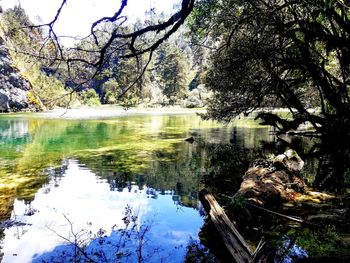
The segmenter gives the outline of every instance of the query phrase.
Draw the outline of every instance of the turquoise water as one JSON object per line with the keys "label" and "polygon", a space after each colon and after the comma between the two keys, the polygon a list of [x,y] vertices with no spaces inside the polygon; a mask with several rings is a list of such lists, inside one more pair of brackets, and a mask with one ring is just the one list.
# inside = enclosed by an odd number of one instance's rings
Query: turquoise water
{"label": "turquoise water", "polygon": [[[259,148],[261,140],[272,141],[268,128],[258,128],[252,121],[229,126],[224,126],[214,122],[204,121],[195,115],[182,115],[132,116],[101,120],[52,120],[29,117],[10,117],[2,115],[0,119],[0,183],[1,207],[0,214],[2,222],[1,241],[2,262],[66,262],[70,260],[77,262],[136,262],[140,260],[147,262],[184,262],[189,244],[198,243],[198,233],[204,221],[202,208],[197,198],[198,191],[203,187],[202,177],[213,168],[209,161],[212,148],[205,147],[206,144],[214,145],[223,143],[232,144],[246,148]],[[191,135],[196,141],[192,144],[183,141]]]}

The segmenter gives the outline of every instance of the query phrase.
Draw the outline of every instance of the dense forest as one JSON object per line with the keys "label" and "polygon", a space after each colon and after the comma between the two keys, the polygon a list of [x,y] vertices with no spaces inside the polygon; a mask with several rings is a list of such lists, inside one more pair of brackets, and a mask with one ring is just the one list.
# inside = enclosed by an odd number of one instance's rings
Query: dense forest
{"label": "dense forest", "polygon": [[[204,54],[197,55],[199,49],[190,44],[189,37],[189,31],[184,27],[180,29],[165,43],[156,50],[154,55],[141,76],[140,70],[146,63],[145,57],[141,57],[126,59],[119,59],[119,53],[113,54],[108,58],[113,62],[105,65],[100,69],[98,75],[92,77],[93,71],[84,65],[78,65],[74,70],[63,63],[57,65],[56,50],[53,44],[45,44],[46,33],[43,29],[35,27],[26,14],[23,8],[19,6],[8,10],[2,15],[1,26],[2,35],[11,54],[13,64],[32,85],[33,89],[33,100],[37,101],[38,108],[43,106],[48,109],[55,107],[75,107],[81,105],[95,106],[102,104],[121,104],[125,106],[133,106],[137,105],[154,106],[178,105],[189,108],[202,107],[206,104],[210,94],[203,84],[203,69],[201,61],[205,58]],[[124,26],[121,30],[125,32],[131,32],[164,19],[165,15],[152,14],[148,16],[151,20],[142,21],[138,20],[135,24]],[[64,48],[72,57],[79,57],[81,50],[96,49],[92,37],[79,42],[72,48]],[[105,25],[103,30],[110,31],[112,25]]]}

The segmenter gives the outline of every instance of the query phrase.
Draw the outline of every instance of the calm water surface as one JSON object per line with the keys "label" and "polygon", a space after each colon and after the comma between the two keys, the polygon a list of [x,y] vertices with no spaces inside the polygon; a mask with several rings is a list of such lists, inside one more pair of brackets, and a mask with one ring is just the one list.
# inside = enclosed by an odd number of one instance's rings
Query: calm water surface
{"label": "calm water surface", "polygon": [[[198,233],[203,223],[203,211],[196,196],[201,186],[201,177],[212,169],[207,161],[211,153],[203,144],[229,143],[244,148],[254,148],[261,147],[261,140],[272,141],[268,128],[259,128],[253,123],[238,124],[226,127],[213,122],[203,121],[195,115],[163,116],[132,116],[103,120],[52,120],[29,117],[9,117],[0,115],[0,184],[1,206],[0,214],[1,224],[1,252],[2,262],[66,262],[70,260],[81,262],[92,260],[98,262],[135,262],[140,257],[146,262],[182,262],[186,256],[188,244],[198,241]],[[183,140],[192,135],[196,140],[192,145]]]}

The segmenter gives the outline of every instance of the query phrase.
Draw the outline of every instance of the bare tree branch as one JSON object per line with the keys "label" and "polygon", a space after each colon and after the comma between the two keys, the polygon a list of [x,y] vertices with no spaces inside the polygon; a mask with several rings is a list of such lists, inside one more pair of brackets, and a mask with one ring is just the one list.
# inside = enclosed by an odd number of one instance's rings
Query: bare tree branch
{"label": "bare tree branch", "polygon": [[[68,2],[68,0],[62,0],[54,18],[50,22],[37,25],[27,25],[20,29],[29,28],[29,29],[38,28],[48,28],[46,37],[41,42],[41,46],[38,53],[34,50],[23,50],[17,51],[24,54],[33,56],[37,58],[46,60],[50,62],[49,68],[54,68],[54,72],[61,71],[61,76],[64,76],[66,82],[77,82],[72,89],[75,91],[94,80],[106,69],[118,59],[130,59],[134,58],[138,61],[140,56],[144,54],[148,54],[148,60],[145,66],[138,66],[138,76],[118,97],[122,96],[140,81],[151,61],[154,51],[173,34],[178,30],[192,11],[196,0],[182,0],[180,9],[164,21],[161,21],[155,24],[132,30],[130,26],[123,26],[127,19],[123,12],[128,3],[128,0],[120,0],[120,6],[113,16],[107,16],[99,19],[92,23],[89,35],[83,38],[77,39],[81,41],[73,47],[65,47],[60,41],[64,36],[59,36],[55,30],[54,27],[60,16],[64,7]],[[146,36],[151,36],[154,38],[148,38],[145,42]],[[71,95],[71,91],[63,96]],[[48,50],[47,55],[44,51]]]}
{"label": "bare tree branch", "polygon": [[127,1],[129,0],[122,0],[121,6],[120,7],[118,11],[111,17],[104,17],[94,22],[91,27],[91,34],[94,38],[96,45],[99,45],[99,43],[94,31],[95,27],[101,23],[104,22],[114,22],[120,19],[125,18],[124,16],[122,17],[120,17],[120,16],[127,4]]}

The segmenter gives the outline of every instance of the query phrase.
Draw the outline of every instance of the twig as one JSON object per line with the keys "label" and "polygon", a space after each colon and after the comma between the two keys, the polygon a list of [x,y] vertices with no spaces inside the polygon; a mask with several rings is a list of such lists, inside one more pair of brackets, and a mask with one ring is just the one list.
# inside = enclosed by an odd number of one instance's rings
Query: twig
{"label": "twig", "polygon": [[53,229],[48,226],[45,227],[55,234],[59,237],[64,240],[68,243],[72,245],[81,252],[84,257],[92,263],[97,262],[88,256],[88,255],[77,243],[77,235],[78,234],[74,233],[73,225],[72,223],[64,213],[63,216],[66,219],[70,225],[70,232],[74,237],[75,241],[73,242],[69,239],[63,236]]}
{"label": "twig", "polygon": [[254,262],[257,256],[263,247],[265,246],[266,242],[264,241],[264,237],[262,237],[259,242],[258,245],[255,250],[253,254],[252,262]]}
{"label": "twig", "polygon": [[120,17],[120,16],[127,4],[128,0],[122,0],[121,6],[120,7],[118,11],[111,17],[104,17],[94,22],[91,27],[91,35],[93,36],[96,45],[99,45],[98,40],[95,34],[94,29],[96,26],[102,22],[114,22],[122,18],[126,18],[124,17]]}
{"label": "twig", "polygon": [[244,202],[244,203],[253,207],[269,213],[285,218],[299,223],[305,223],[303,222],[305,221],[300,218],[286,215],[270,210],[269,209],[258,206],[255,205],[248,202]]}

